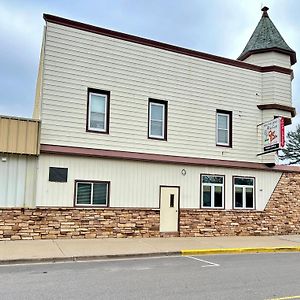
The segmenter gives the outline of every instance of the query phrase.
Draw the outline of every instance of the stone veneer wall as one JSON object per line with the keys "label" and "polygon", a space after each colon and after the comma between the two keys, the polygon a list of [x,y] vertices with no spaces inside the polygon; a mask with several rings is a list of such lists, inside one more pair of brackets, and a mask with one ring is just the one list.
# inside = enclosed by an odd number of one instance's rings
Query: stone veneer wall
{"label": "stone veneer wall", "polygon": [[223,211],[211,210],[189,209],[181,210],[180,221],[180,236],[190,236],[190,237],[205,236],[246,235],[244,236],[257,235],[277,235],[300,234],[300,174],[288,173],[284,173],[281,178],[274,191],[264,211],[234,210],[221,210]]}
{"label": "stone veneer wall", "polygon": [[91,238],[114,237],[159,237],[159,210],[141,209],[115,209],[111,208],[99,209],[52,208],[38,208],[36,209],[4,209],[0,210],[0,240],[41,239],[74,238]]}
{"label": "stone veneer wall", "polygon": [[[164,236],[159,233],[159,210],[143,209],[122,209],[116,208],[94,209],[56,208],[38,208],[36,209],[0,209],[0,240],[35,239],[80,238],[125,237],[155,237]],[[190,236],[194,237],[207,236],[242,235],[268,235],[291,234],[300,234],[300,174],[286,173],[283,174],[264,211],[184,209],[180,209],[180,236]]]}

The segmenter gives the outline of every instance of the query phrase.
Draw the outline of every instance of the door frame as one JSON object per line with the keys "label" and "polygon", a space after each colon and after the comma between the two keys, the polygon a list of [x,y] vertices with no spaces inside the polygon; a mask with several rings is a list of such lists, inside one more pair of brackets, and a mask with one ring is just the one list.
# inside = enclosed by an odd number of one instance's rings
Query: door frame
{"label": "door frame", "polygon": [[174,231],[180,233],[180,186],[172,185],[160,185],[159,188],[159,208],[161,211],[161,189],[164,188],[177,188],[178,190],[178,214],[177,227],[177,231]]}

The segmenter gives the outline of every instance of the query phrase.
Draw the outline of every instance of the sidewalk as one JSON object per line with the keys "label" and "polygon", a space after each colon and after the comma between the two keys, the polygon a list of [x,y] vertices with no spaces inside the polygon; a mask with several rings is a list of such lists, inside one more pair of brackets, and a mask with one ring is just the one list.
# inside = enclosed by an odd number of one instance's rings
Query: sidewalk
{"label": "sidewalk", "polygon": [[141,256],[195,254],[203,252],[202,254],[234,253],[239,252],[249,252],[300,251],[300,235],[293,235],[289,236],[282,236],[226,237],[177,238],[120,238],[116,239],[112,238],[98,239],[75,239],[71,240],[67,239],[55,240],[7,241],[0,241],[0,264],[23,262],[54,261],[80,260],[110,258],[117,258],[129,256]]}

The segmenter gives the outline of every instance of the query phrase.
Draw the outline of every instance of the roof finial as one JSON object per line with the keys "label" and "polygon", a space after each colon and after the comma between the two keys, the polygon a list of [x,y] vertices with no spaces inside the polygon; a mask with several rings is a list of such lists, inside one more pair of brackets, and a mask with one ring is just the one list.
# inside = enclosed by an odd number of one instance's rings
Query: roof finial
{"label": "roof finial", "polygon": [[268,13],[266,12],[270,9],[269,8],[265,6],[260,10],[263,11],[262,17],[263,16],[264,17],[268,17]]}

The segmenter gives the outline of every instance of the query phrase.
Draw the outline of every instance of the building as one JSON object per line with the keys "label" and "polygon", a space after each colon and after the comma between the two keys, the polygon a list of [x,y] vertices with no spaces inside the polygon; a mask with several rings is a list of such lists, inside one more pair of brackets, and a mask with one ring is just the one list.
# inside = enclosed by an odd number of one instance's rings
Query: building
{"label": "building", "polygon": [[[300,173],[299,168],[275,165],[276,154],[259,155],[263,150],[262,123],[280,116],[284,118],[285,125],[290,124],[295,112],[292,103],[291,82],[293,78],[292,66],[296,61],[296,54],[286,43],[268,16],[268,8],[264,7],[262,17],[248,43],[237,60],[217,56],[162,43],[45,14],[44,18],[46,22],[41,53],[33,120],[38,120],[37,151],[31,159],[36,167],[30,174],[36,176],[30,187],[34,189],[32,196],[22,204],[14,199],[8,202],[4,193],[1,212],[6,232],[0,233],[1,239],[73,237],[77,238],[178,235],[183,236],[277,234],[300,233],[300,202],[296,195],[300,195]],[[17,157],[16,152],[2,151],[9,158],[1,164],[0,171],[4,173]]]}

